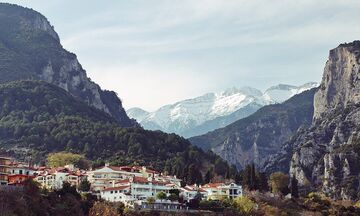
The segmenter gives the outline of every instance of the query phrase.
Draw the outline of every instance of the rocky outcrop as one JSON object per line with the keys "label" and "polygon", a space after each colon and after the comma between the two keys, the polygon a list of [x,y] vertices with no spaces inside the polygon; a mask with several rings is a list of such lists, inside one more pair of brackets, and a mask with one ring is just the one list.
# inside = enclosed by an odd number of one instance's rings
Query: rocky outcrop
{"label": "rocky outcrop", "polygon": [[0,83],[25,79],[42,80],[60,87],[66,90],[78,99],[83,101],[92,106],[109,114],[118,121],[121,126],[126,127],[131,127],[137,125],[136,121],[129,118],[122,106],[121,100],[117,96],[115,92],[102,90],[99,86],[88,78],[86,72],[78,61],[76,55],[67,51],[61,46],[59,37],[45,17],[39,13],[33,10],[10,4],[0,3],[0,51],[2,54],[0,57]]}
{"label": "rocky outcrop", "polygon": [[284,145],[299,128],[311,125],[313,114],[313,100],[315,88],[295,96],[284,103],[266,106],[262,108],[249,117],[240,120],[223,128],[213,131],[201,136],[190,138],[190,142],[206,150],[210,149],[232,164],[234,164],[240,169],[253,162],[262,170],[267,164],[267,159],[278,153]]}
{"label": "rocky outcrop", "polygon": [[316,119],[321,118],[322,114],[338,107],[345,108],[349,104],[360,103],[360,76],[359,72],[360,62],[360,41],[356,41],[349,44],[342,44],[337,48],[330,51],[329,59],[326,64],[320,89],[316,93],[314,101],[314,118]]}
{"label": "rocky outcrop", "polygon": [[360,42],[356,41],[352,43],[341,45],[335,49],[330,51],[330,56],[325,68],[324,75],[320,88],[315,94],[314,103],[314,120],[311,127],[296,134],[289,145],[293,153],[290,161],[290,175],[294,175],[298,178],[300,185],[304,186],[309,183],[314,187],[321,188],[323,192],[335,199],[356,199],[360,198],[360,170],[359,166],[360,158],[360,100],[359,96],[360,86],[360,64],[359,60],[360,46]]}

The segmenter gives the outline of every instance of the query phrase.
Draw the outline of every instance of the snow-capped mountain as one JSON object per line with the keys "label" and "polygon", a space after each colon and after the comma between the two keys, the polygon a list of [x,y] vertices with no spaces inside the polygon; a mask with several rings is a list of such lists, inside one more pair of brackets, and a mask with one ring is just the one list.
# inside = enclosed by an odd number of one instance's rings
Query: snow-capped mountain
{"label": "snow-capped mountain", "polygon": [[296,86],[281,84],[271,87],[264,92],[264,99],[270,103],[281,103],[293,96],[302,92],[310,89],[319,86],[319,84],[315,82],[311,82],[300,86]]}
{"label": "snow-capped mountain", "polygon": [[299,87],[287,85],[279,85],[270,88],[263,93],[259,90],[250,87],[238,88],[231,88],[219,93],[210,93],[194,98],[181,101],[174,104],[164,106],[153,112],[148,112],[139,108],[128,109],[127,113],[130,117],[136,119],[145,129],[154,130],[161,130],[170,133],[176,133],[185,137],[189,137],[202,134],[215,129],[225,126],[250,115],[263,106],[273,103],[280,103],[288,99],[294,95],[311,88],[317,86],[317,83],[308,83]]}

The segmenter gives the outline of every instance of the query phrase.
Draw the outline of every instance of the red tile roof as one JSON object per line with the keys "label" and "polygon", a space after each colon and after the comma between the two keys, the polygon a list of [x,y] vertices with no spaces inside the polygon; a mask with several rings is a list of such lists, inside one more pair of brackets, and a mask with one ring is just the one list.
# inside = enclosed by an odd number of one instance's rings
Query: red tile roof
{"label": "red tile roof", "polygon": [[114,183],[117,184],[121,184],[128,183],[131,181],[128,179],[123,179],[125,180],[120,180]]}
{"label": "red tile roof", "polygon": [[204,188],[218,188],[220,186],[224,185],[224,183],[209,183],[202,186]]}
{"label": "red tile roof", "polygon": [[108,191],[123,190],[129,188],[129,186],[121,186],[117,187],[112,187],[104,189],[103,191]]}

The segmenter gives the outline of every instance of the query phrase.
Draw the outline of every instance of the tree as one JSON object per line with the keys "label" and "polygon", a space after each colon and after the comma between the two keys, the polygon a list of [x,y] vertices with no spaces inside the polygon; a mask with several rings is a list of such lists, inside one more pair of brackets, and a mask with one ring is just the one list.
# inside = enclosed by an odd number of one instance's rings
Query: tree
{"label": "tree", "polygon": [[155,198],[151,197],[148,197],[147,199],[147,203],[150,205],[152,205],[156,202]]}
{"label": "tree", "polygon": [[157,192],[156,198],[160,200],[164,200],[168,197],[167,196],[164,192],[159,192],[158,194]]}
{"label": "tree", "polygon": [[233,204],[236,209],[243,215],[252,215],[254,211],[255,211],[257,206],[255,202],[252,201],[252,200],[245,196],[240,196],[242,197],[238,197],[233,200]]}
{"label": "tree", "polygon": [[105,216],[117,216],[119,215],[116,208],[114,208],[114,206],[109,203],[105,202],[95,202],[95,203],[91,209],[90,208],[89,216],[100,216],[98,215]]}
{"label": "tree", "polygon": [[173,202],[178,201],[179,197],[177,194],[172,193],[168,196],[168,200],[172,201]]}
{"label": "tree", "polygon": [[83,155],[75,154],[67,152],[59,152],[57,153],[53,153],[49,154],[47,159],[49,167],[62,167],[66,165],[72,164],[82,169],[88,169],[90,164],[85,158]]}
{"label": "tree", "polygon": [[257,179],[255,166],[254,163],[252,163],[250,171],[250,188],[251,190],[255,190],[258,189]]}
{"label": "tree", "polygon": [[204,179],[204,183],[210,183],[213,177],[211,170],[208,170],[205,175]]}
{"label": "tree", "polygon": [[281,172],[274,172],[276,173],[272,173],[270,176],[269,182],[273,193],[281,193],[285,194],[288,189],[289,181],[289,176]]}
{"label": "tree", "polygon": [[78,187],[78,190],[84,192],[88,192],[90,190],[91,184],[87,179],[83,179],[80,183]]}
{"label": "tree", "polygon": [[298,181],[295,176],[296,175],[293,175],[291,181],[291,196],[295,198],[298,198],[299,197],[298,188]]}

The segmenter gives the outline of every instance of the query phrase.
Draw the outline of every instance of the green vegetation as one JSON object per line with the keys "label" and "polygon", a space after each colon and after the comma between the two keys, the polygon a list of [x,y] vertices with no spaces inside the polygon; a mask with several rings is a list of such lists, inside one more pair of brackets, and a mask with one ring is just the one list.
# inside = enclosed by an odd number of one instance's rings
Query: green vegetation
{"label": "green vegetation", "polygon": [[167,198],[167,197],[166,193],[162,192],[160,192],[156,194],[156,198],[160,200],[166,200]]}
{"label": "green vegetation", "polygon": [[285,195],[289,192],[288,186],[289,184],[289,176],[281,172],[275,172],[270,175],[269,182],[271,188],[273,193],[281,193]]}
{"label": "green vegetation", "polygon": [[82,197],[79,193],[77,193],[75,188],[65,183],[62,189],[52,192],[42,191],[35,182],[28,180],[25,184],[23,190],[0,190],[0,215],[28,216],[37,215],[59,215],[76,216],[87,215],[91,207],[96,200],[96,197],[88,194]]}
{"label": "green vegetation", "polygon": [[[141,128],[121,128],[110,116],[75,99],[65,91],[53,85],[38,81],[19,81],[0,85],[0,150],[12,152],[17,158],[30,157],[32,161],[45,163],[45,157],[48,153],[63,152],[49,156],[50,162],[53,166],[63,165],[69,161],[80,159],[79,155],[83,155],[88,159],[93,161],[93,166],[103,165],[106,161],[114,165],[145,165],[168,174],[176,175],[189,184],[198,183],[203,183],[203,176],[209,171],[212,176],[229,177],[234,177],[237,173],[235,168],[230,166],[212,152],[206,153],[198,148],[193,146],[186,140],[174,134],[168,134],[158,131],[147,131]],[[28,153],[16,151],[16,149],[29,149]],[[82,166],[84,161],[82,157],[77,164]],[[63,151],[74,153],[69,155]]]}
{"label": "green vegetation", "polygon": [[65,167],[63,166],[68,165],[72,164],[81,169],[87,169],[90,167],[90,163],[83,155],[75,154],[67,152],[59,152],[57,153],[50,153],[47,158],[47,162],[48,166],[53,167]]}
{"label": "green vegetation", "polygon": [[78,187],[78,190],[82,192],[86,192],[90,191],[91,185],[91,183],[86,179],[85,179],[81,181]]}
{"label": "green vegetation", "polygon": [[294,174],[291,179],[291,194],[293,198],[298,198],[299,196],[298,185],[298,181],[295,176]]}
{"label": "green vegetation", "polygon": [[247,165],[239,174],[235,176],[235,179],[237,183],[241,183],[243,187],[247,188],[249,190],[253,190],[268,191],[268,183],[266,174],[257,171],[254,164],[250,164],[252,165]]}

